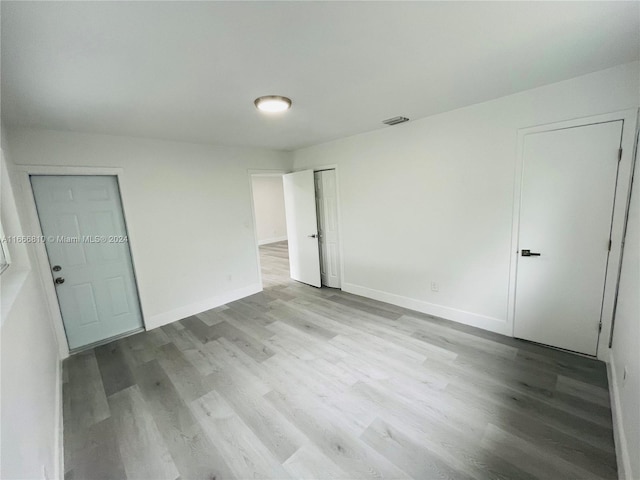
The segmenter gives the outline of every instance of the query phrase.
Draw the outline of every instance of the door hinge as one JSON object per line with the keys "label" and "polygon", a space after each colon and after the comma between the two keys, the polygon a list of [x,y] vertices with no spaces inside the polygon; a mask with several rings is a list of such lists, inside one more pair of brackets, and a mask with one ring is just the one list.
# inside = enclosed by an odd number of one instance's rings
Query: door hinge
{"label": "door hinge", "polygon": [[610,238],[609,240],[608,247],[608,251],[611,251],[612,244],[612,240]]}
{"label": "door hinge", "polygon": [[600,321],[598,325],[598,331],[601,332],[602,330],[602,322]]}
{"label": "door hinge", "polygon": [[619,148],[618,155],[618,161],[620,162],[622,157],[623,149],[621,148]]}

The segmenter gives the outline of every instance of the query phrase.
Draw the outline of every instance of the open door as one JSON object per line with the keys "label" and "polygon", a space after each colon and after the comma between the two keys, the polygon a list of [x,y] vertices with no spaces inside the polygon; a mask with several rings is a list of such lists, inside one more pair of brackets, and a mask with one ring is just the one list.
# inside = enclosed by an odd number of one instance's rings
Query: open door
{"label": "open door", "polygon": [[284,175],[283,180],[284,195],[288,242],[290,269],[290,275],[292,279],[317,287],[321,287],[320,263],[319,252],[314,177],[313,170],[308,170]]}

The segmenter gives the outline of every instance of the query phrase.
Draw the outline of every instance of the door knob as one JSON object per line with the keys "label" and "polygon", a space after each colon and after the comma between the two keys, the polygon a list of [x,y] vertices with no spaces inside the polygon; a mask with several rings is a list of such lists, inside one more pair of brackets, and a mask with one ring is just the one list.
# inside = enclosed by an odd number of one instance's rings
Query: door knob
{"label": "door knob", "polygon": [[316,238],[319,236],[316,234],[312,234],[307,236],[310,238]]}
{"label": "door knob", "polygon": [[521,252],[521,253],[523,257],[534,256],[541,256],[541,254],[540,253],[532,252],[531,251],[527,249],[528,250],[523,249]]}
{"label": "door knob", "polygon": [[66,280],[62,277],[58,277],[54,279],[55,284],[60,285],[64,283],[65,281]]}

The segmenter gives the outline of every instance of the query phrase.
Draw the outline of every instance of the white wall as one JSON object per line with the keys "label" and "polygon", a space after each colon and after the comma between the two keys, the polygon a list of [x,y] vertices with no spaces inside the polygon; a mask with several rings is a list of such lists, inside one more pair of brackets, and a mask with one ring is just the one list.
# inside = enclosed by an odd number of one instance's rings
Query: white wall
{"label": "white wall", "polygon": [[254,175],[252,178],[252,185],[257,238],[260,245],[286,240],[287,236],[282,176],[276,175]]}
{"label": "white wall", "polygon": [[[29,479],[42,478],[43,465],[49,478],[58,478],[61,471],[60,453],[61,443],[61,365],[51,317],[44,301],[42,285],[38,276],[31,268],[30,253],[24,244],[10,244],[9,248],[13,263],[0,277],[1,318],[1,400],[0,415],[2,419],[0,456],[1,460],[0,478],[13,479]],[[0,216],[6,236],[22,235],[21,223],[17,211],[8,170],[12,167],[2,131],[2,154],[0,176]]]}
{"label": "white wall", "polygon": [[[637,158],[622,266],[613,340],[611,352],[611,362],[612,382],[615,389],[614,398],[618,419],[618,428],[623,441],[617,448],[617,452],[623,459],[622,463],[626,470],[626,479],[640,479],[640,395],[640,183],[640,158]],[[624,370],[626,366],[627,370],[626,380],[624,378]]]}
{"label": "white wall", "polygon": [[143,313],[148,330],[261,290],[253,225],[249,169],[287,170],[292,166],[289,153],[259,149],[235,148],[55,131],[8,129],[8,140],[14,162],[18,165],[83,166],[122,168],[120,185]]}
{"label": "white wall", "polygon": [[[295,170],[337,163],[341,213],[345,290],[508,334],[512,330],[507,320],[515,166],[517,158],[517,131],[521,128],[637,107],[639,64],[635,62],[585,76],[396,126],[304,149],[294,152]],[[439,292],[430,291],[431,281],[439,284]]]}

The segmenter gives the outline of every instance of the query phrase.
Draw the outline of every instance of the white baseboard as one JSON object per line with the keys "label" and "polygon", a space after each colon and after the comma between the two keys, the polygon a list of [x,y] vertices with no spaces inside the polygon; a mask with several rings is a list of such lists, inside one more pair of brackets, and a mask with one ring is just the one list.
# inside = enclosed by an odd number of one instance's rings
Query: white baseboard
{"label": "white baseboard", "polygon": [[54,460],[55,478],[64,479],[64,441],[63,396],[63,369],[62,360],[57,361],[56,384],[57,389],[55,402],[56,404],[56,416],[54,420],[56,428],[56,437],[54,441]]}
{"label": "white baseboard", "polygon": [[606,363],[607,367],[608,378],[612,416],[614,438],[619,480],[632,480],[631,464],[624,429],[624,425],[616,372],[615,362],[612,361],[611,355],[611,351],[609,348],[609,357]]}
{"label": "white baseboard", "polygon": [[224,293],[212,298],[163,313],[151,316],[145,322],[145,327],[147,331],[176,321],[214,308],[254,294],[262,291],[262,287],[260,283],[256,283],[245,287]]}
{"label": "white baseboard", "polygon": [[430,315],[454,321],[460,323],[480,328],[505,335],[509,335],[507,322],[500,319],[427,302],[365,287],[349,283],[343,283],[342,289],[346,292],[381,301],[406,308]]}
{"label": "white baseboard", "polygon": [[285,241],[289,238],[285,235],[280,237],[275,237],[264,239],[258,241],[258,245],[260,246],[264,245],[278,242]]}

